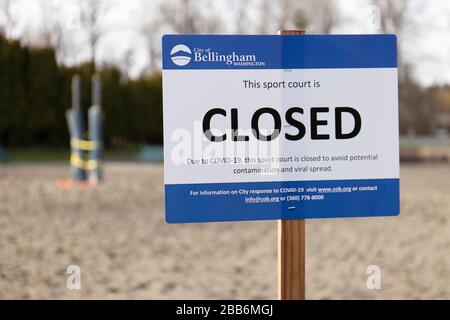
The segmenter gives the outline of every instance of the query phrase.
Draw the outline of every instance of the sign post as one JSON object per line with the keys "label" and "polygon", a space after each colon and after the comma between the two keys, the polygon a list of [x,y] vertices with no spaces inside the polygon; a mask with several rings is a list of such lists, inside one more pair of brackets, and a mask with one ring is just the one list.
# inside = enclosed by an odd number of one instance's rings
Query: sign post
{"label": "sign post", "polygon": [[[305,300],[305,242],[306,238],[305,219],[297,219],[295,220],[278,220],[278,298],[282,300]],[[277,33],[280,35],[302,35],[306,32],[303,30],[282,30]]]}

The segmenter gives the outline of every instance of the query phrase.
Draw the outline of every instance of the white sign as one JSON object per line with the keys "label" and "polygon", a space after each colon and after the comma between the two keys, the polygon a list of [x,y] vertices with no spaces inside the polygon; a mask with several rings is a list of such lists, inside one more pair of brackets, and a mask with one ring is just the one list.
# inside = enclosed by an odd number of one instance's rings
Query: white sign
{"label": "white sign", "polygon": [[184,222],[341,217],[395,215],[399,214],[399,172],[398,105],[396,55],[396,38],[390,35],[352,36],[165,36],[163,40],[163,80],[166,216],[167,222]]}

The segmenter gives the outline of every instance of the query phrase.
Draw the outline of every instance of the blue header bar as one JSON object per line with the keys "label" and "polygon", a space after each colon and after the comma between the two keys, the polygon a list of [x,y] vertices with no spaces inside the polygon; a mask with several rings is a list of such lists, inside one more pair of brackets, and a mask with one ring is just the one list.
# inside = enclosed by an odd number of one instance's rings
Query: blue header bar
{"label": "blue header bar", "polygon": [[196,69],[313,69],[336,68],[397,68],[397,60],[396,35],[281,35],[165,35],[162,40],[163,48],[163,69],[191,70]]}
{"label": "blue header bar", "polygon": [[[397,216],[400,212],[399,179],[368,179],[364,180],[340,180],[306,181],[256,182],[232,183],[180,184],[165,184],[165,200],[166,222],[171,223],[204,222],[213,221],[231,221],[254,220],[328,218],[377,216]],[[303,192],[297,191],[290,193],[292,200],[281,201],[278,197],[282,194],[272,194],[260,196],[254,195],[232,194],[230,190],[247,190],[270,189],[279,189],[283,188],[299,190],[303,188]],[[322,187],[326,189],[348,188],[352,190],[372,186],[377,191],[363,191],[337,192],[321,191]],[[192,196],[192,191],[198,192],[207,191],[223,191],[226,195]],[[309,192],[308,188],[317,188],[319,192]],[[311,196],[324,196],[311,201]]]}

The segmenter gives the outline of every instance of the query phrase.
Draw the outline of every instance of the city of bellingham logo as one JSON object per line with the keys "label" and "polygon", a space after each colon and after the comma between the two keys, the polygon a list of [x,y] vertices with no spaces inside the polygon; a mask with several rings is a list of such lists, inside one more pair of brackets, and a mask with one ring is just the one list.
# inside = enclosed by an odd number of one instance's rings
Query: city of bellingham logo
{"label": "city of bellingham logo", "polygon": [[171,51],[170,53],[170,57],[173,63],[178,66],[184,66],[188,64],[191,60],[192,56],[192,52],[190,48],[185,45],[181,44],[177,44],[179,45],[174,46]]}

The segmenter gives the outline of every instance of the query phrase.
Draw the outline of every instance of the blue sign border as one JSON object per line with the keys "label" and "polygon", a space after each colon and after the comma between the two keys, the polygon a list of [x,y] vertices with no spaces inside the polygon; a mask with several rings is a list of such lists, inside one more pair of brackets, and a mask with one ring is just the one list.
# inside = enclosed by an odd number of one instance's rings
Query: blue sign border
{"label": "blue sign border", "polygon": [[[164,35],[162,40],[163,54],[162,64],[164,70],[174,69],[178,70],[209,69],[313,69],[336,68],[397,68],[397,39],[395,35],[379,34],[369,35],[284,35],[280,36],[274,35]],[[195,50],[202,50],[202,55],[208,53],[225,56],[236,55],[254,55],[256,61],[261,64],[228,64],[224,61],[195,61]],[[183,66],[176,65],[171,58],[171,49],[180,44],[187,46],[191,51],[191,61]]]}
{"label": "blue sign border", "polygon": [[[397,216],[400,212],[400,186],[399,179],[367,179],[361,180],[294,181],[278,182],[224,183],[190,184],[165,184],[166,219],[167,223],[177,223],[223,221],[261,220],[331,218],[377,216]],[[293,192],[281,194],[245,195],[241,194],[192,196],[190,191],[218,191],[275,189],[300,188],[306,189],[303,193]],[[324,195],[324,199],[277,202],[264,201],[265,197],[287,196],[291,195]],[[363,188],[369,186],[376,187],[376,191],[360,191],[346,192],[344,188]],[[307,192],[307,188],[331,188],[326,192]],[[250,196],[254,198],[259,197],[259,202],[249,202],[245,199]]]}
{"label": "blue sign border", "polygon": [[[186,184],[165,184],[166,222],[171,223],[289,219],[330,218],[376,216],[395,216],[400,214],[400,183],[398,178],[384,179],[258,182]],[[281,36],[273,35],[165,35],[162,40],[163,44],[163,70],[260,69],[327,69],[350,68],[397,68],[397,40],[395,35],[285,35]],[[244,194],[192,196],[190,191],[239,190],[275,189],[284,188],[309,188],[309,187],[338,189],[355,188],[355,192],[298,192],[293,195],[324,195],[324,199],[318,200],[304,199],[279,202],[275,201],[265,201],[263,196],[257,201],[249,201]],[[249,61],[234,61],[236,56],[255,56]],[[376,186],[376,191],[358,191],[358,187]],[[179,52],[182,62],[178,65],[174,63],[175,51]],[[180,45],[186,50],[173,50],[174,47]],[[196,62],[195,53],[200,55]]]}

